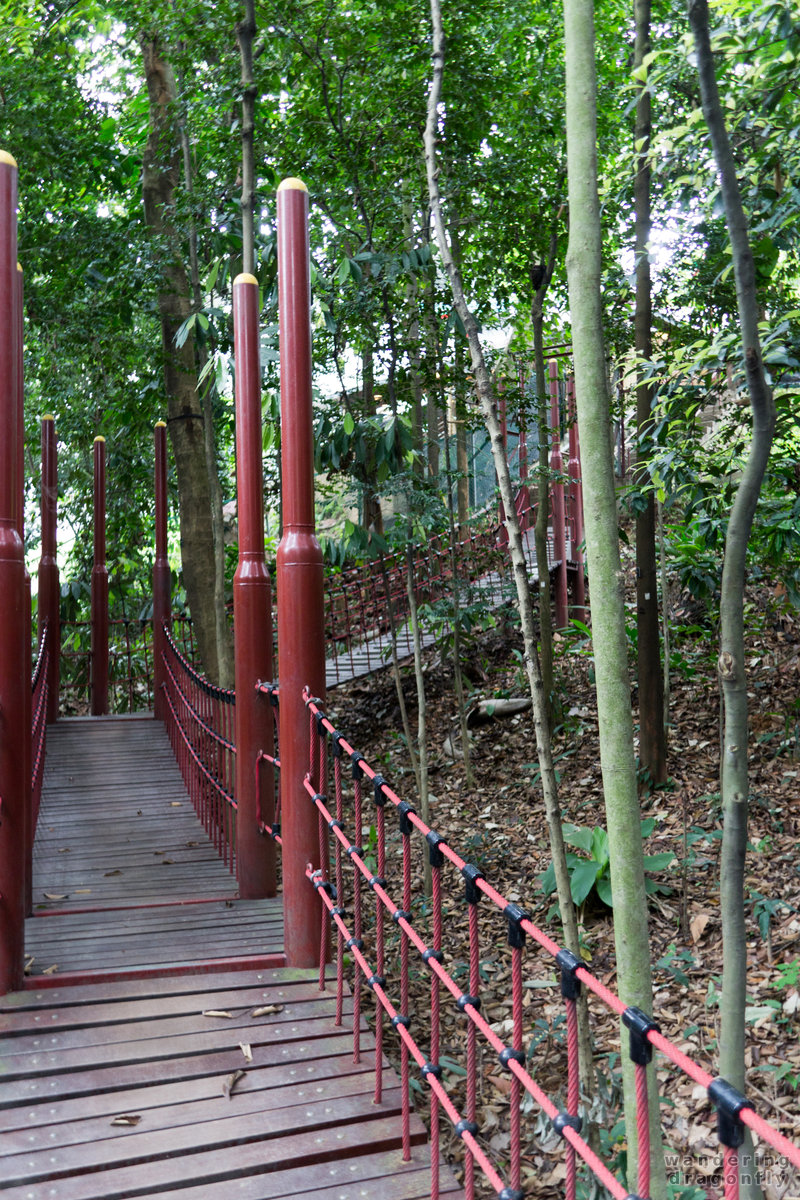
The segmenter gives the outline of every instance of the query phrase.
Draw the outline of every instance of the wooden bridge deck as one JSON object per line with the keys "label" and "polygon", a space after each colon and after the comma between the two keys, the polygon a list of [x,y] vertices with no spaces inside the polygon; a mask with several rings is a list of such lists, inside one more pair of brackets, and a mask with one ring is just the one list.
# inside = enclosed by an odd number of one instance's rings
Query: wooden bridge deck
{"label": "wooden bridge deck", "polygon": [[[399,1085],[394,1071],[383,1061],[383,1102],[374,1104],[374,1038],[363,1024],[361,1063],[352,1062],[352,1007],[345,1001],[345,1027],[334,1027],[335,997],[330,985],[320,993],[316,973],[271,965],[281,959],[280,901],[237,901],[234,881],[212,852],[190,805],[162,729],[150,718],[62,721],[48,732],[49,752],[34,871],[35,915],[27,922],[26,937],[33,971],[58,970],[28,977],[24,991],[0,998],[0,1197],[4,1200],[121,1200],[155,1195],[165,1200],[249,1200],[423,1200],[430,1192],[426,1130],[413,1117],[411,1162],[402,1162]],[[442,1169],[442,1196],[463,1195],[450,1173]]]}

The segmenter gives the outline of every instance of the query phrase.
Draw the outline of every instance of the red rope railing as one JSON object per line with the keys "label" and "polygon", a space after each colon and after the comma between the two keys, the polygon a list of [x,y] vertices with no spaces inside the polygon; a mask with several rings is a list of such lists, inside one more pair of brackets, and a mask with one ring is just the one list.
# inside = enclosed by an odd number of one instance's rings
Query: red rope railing
{"label": "red rope railing", "polygon": [[166,677],[164,687],[167,704],[166,725],[172,747],[193,805],[205,829],[230,872],[235,874],[236,816],[237,805],[234,796],[235,761],[234,726],[235,693],[212,684],[193,668],[180,651],[171,635],[166,631],[165,671]]}
{"label": "red rope railing", "polygon": [[[272,710],[274,722],[273,755],[260,750],[255,765],[255,787],[257,820],[260,831],[270,834],[278,844],[282,846],[281,829],[281,812],[279,728],[279,687],[275,684],[264,682],[257,685],[256,692],[268,698]],[[274,820],[269,825],[263,818],[261,790],[262,778],[260,765],[263,761],[271,765],[274,771]]]}
{"label": "red rope railing", "polygon": [[37,826],[41,796],[46,748],[47,710],[49,691],[49,660],[51,651],[48,627],[45,623],[39,647],[37,659],[32,677],[31,781],[32,819],[32,830],[34,834]]}
{"label": "red rope railing", "polygon": [[[626,1200],[628,1192],[580,1135],[578,1043],[576,1000],[583,986],[622,1019],[629,1030],[631,1058],[635,1064],[638,1147],[636,1186],[641,1197],[650,1194],[650,1162],[647,1069],[654,1048],[705,1089],[718,1112],[718,1137],[723,1148],[726,1200],[737,1200],[739,1172],[738,1151],[746,1126],[798,1168],[800,1149],[758,1116],[745,1096],[699,1067],[660,1033],[656,1021],[636,1007],[628,1007],[586,969],[578,957],[557,945],[520,906],[497,893],[478,868],[463,859],[402,800],[330,723],[319,704],[305,693],[310,719],[310,768],[304,785],[318,812],[321,869],[306,871],[323,904],[320,949],[320,987],[323,983],[331,925],[336,931],[337,1025],[342,1021],[345,950],[356,965],[353,986],[353,1060],[360,1061],[360,1021],[364,983],[375,995],[375,1100],[380,1101],[384,1018],[397,1030],[400,1040],[404,1159],[410,1156],[410,1060],[414,1060],[429,1091],[431,1134],[431,1198],[438,1198],[438,1123],[443,1112],[465,1146],[465,1189],[468,1200],[475,1196],[476,1170],[502,1200],[522,1200],[522,1101],[526,1092],[547,1115],[565,1143],[566,1200],[575,1200],[578,1158],[616,1200]],[[565,1103],[562,1111],[529,1074],[524,1043],[523,976],[528,938],[555,960],[566,1010],[567,1048]],[[481,900],[488,900],[490,916],[503,921],[510,959],[512,1012],[509,1041],[505,1041],[481,1011],[480,938],[498,939],[498,930],[480,924]],[[478,1138],[476,1095],[486,1076],[480,1071],[479,1046],[492,1050],[509,1077],[510,1149],[507,1162],[494,1161]],[[443,947],[445,870],[459,877],[467,907],[469,956],[467,991],[462,990],[447,965]],[[466,1095],[463,1113],[443,1083],[441,1001],[447,993],[466,1020]],[[430,1022],[409,1011],[410,957],[414,950],[430,972]],[[430,864],[431,895],[426,907],[412,908],[412,837],[420,838]],[[387,931],[395,926],[399,934],[399,983],[387,985]],[[374,897],[375,916],[370,954],[366,949],[364,910],[370,891]],[[398,814],[400,847],[397,855],[387,836],[387,811]],[[394,901],[386,869],[399,858],[399,905]],[[353,801],[345,806],[344,756],[350,759]],[[375,846],[368,852],[361,845],[361,831],[374,821]],[[364,779],[372,789],[374,816],[365,816]],[[328,797],[331,756],[333,761],[333,804]],[[452,899],[447,904],[447,920],[454,919]]]}

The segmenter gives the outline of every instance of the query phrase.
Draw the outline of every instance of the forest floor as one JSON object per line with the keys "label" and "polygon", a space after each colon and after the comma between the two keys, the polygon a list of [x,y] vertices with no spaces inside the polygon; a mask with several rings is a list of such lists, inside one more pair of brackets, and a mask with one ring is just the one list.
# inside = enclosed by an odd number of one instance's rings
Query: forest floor
{"label": "forest floor", "polygon": [[[800,1142],[800,1006],[798,949],[800,940],[800,614],[787,608],[766,589],[750,589],[747,600],[747,669],[750,716],[750,847],[746,864],[748,956],[747,1092],[759,1112],[791,1139]],[[711,1074],[715,1074],[722,962],[719,889],[721,818],[719,790],[719,695],[715,672],[716,634],[698,603],[684,600],[674,611],[667,787],[641,792],[642,817],[656,819],[644,852],[673,854],[672,864],[652,876],[661,889],[649,898],[656,1013],[662,1032]],[[463,764],[446,753],[458,725],[451,667],[435,650],[425,655],[432,826],[508,899],[520,902],[560,945],[561,933],[552,898],[541,894],[541,877],[550,859],[530,712],[475,728],[471,750],[476,785],[466,787]],[[564,822],[591,828],[605,825],[595,695],[587,646],[575,633],[557,642],[557,698],[559,710],[555,752]],[[332,691],[327,709],[338,730],[412,804],[415,792],[392,674],[389,670]],[[716,1120],[703,1089],[658,1060],[671,1178],[683,1200],[721,1194]],[[552,966],[528,948],[525,1001],[530,1071],[562,1108],[565,1073],[563,1007]],[[472,638],[466,652],[471,708],[481,699],[526,696],[519,631],[510,620]],[[624,1161],[624,1132],[619,1121],[619,1033],[616,1018],[592,1001],[592,1033],[601,1088],[594,1106],[603,1157],[618,1170]],[[527,1117],[522,1169],[526,1195],[563,1196],[563,1144],[536,1110]],[[483,1138],[496,1161],[508,1161],[507,1076],[491,1051],[482,1059],[478,1116]],[[616,971],[611,911],[593,893],[579,911],[583,955],[590,970],[613,990]],[[483,1011],[507,1040],[511,990],[500,921],[497,940],[481,942]],[[463,1110],[463,1017],[454,1010],[445,1020],[446,1083]],[[799,1200],[798,1175],[778,1161],[764,1174],[766,1200]],[[445,946],[450,966],[466,963],[466,920],[447,920]],[[404,692],[416,730],[414,674],[404,667]],[[444,1154],[458,1166],[464,1145],[448,1133],[443,1136]],[[418,980],[411,1007],[429,1004],[426,979]],[[427,1114],[427,1097],[419,1095],[421,1115]],[[635,686],[632,693],[634,723],[637,718]]]}

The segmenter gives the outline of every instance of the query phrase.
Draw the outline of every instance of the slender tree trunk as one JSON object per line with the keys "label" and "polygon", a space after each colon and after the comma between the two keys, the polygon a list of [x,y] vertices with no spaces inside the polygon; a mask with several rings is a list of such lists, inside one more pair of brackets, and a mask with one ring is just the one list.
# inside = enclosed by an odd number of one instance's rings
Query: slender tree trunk
{"label": "slender tree trunk", "polygon": [[[439,0],[430,0],[433,34],[433,75],[428,100],[424,142],[430,205],[441,261],[450,283],[455,307],[465,327],[479,404],[487,428],[502,501],[506,512],[506,526],[523,636],[525,665],[532,702],[535,734],[550,845],[555,869],[557,897],[566,946],[576,954],[580,953],[577,919],[570,889],[547,711],[536,644],[532,599],[511,481],[491,377],[484,356],[475,319],[465,299],[463,282],[454,262],[447,236],[439,190],[436,154],[438,113],[444,68],[445,41]],[[589,1095],[593,1090],[593,1066],[585,1007],[581,1024],[580,1069],[585,1090]]]}
{"label": "slender tree trunk", "polygon": [[[723,993],[721,1005],[720,1064],[722,1077],[742,1091],[745,1083],[745,1020],[747,956],[744,904],[744,871],[747,842],[748,772],[747,686],[744,665],[744,594],[747,544],[774,434],[776,418],[774,398],[766,379],[758,331],[759,314],[753,256],[733,158],[719,96],[710,41],[707,0],[689,0],[688,10],[695,46],[703,112],[709,131],[720,181],[733,259],[744,364],[752,414],[753,432],[749,455],[732,508],[727,531],[721,589],[719,675],[724,706],[724,737],[721,770],[723,817],[720,900],[723,938]],[[750,1170],[741,1176],[742,1194],[751,1199],[762,1194],[752,1169],[752,1141],[748,1130],[743,1152],[750,1155]]]}
{"label": "slender tree trunk", "polygon": [[255,0],[245,0],[245,18],[235,26],[241,61],[242,110],[242,128],[241,132],[242,152],[241,172],[242,182],[241,206],[242,220],[242,271],[251,274],[255,272],[254,227],[255,196],[254,135],[256,88],[253,75],[253,44],[256,32]]}
{"label": "slender tree trunk", "polygon": [[176,89],[172,69],[162,54],[157,37],[144,34],[141,44],[150,108],[150,131],[143,161],[143,196],[146,225],[165,248],[163,274],[158,296],[158,307],[161,321],[169,431],[176,464],[180,502],[181,551],[184,582],[203,666],[212,680],[220,678],[214,591],[216,571],[211,504],[205,444],[205,420],[197,388],[193,338],[188,338],[179,350],[175,345],[175,334],[192,309],[191,291],[183,260],[182,236],[174,224],[175,194],[180,182],[180,146],[175,123]]}
{"label": "slender tree trunk", "polygon": [[[651,1013],[653,1004],[643,854],[634,751],[621,564],[619,550],[615,485],[610,436],[610,399],[603,346],[601,292],[601,229],[597,186],[594,9],[592,0],[564,0],[568,182],[570,221],[567,265],[578,415],[582,439],[582,473],[585,504],[585,531],[592,590],[592,627],[600,739],[600,754],[609,847],[619,994],[626,1005],[634,1004]],[[659,1200],[667,1195],[655,1072],[648,1071],[650,1086],[652,1197]],[[623,1076],[629,1164],[636,1163],[637,1138],[635,1092],[632,1065],[624,1054]]]}
{"label": "slender tree trunk", "polygon": [[549,419],[543,339],[543,313],[544,299],[553,274],[557,249],[557,230],[555,222],[551,234],[547,264],[537,264],[532,278],[534,290],[531,313],[534,336],[534,363],[537,407],[536,414],[538,438],[537,489],[537,509],[534,530],[534,540],[537,564],[539,593],[539,623],[543,687],[547,699],[548,717],[552,720],[553,674],[553,636],[550,576],[547,549],[547,535],[550,511]]}
{"label": "slender tree trunk", "polygon": [[[637,450],[634,481],[646,494],[646,506],[636,514],[637,605],[637,654],[639,725],[639,762],[653,786],[664,783],[667,777],[660,650],[655,530],[655,498],[651,489],[646,459],[653,428],[652,409],[653,389],[645,376],[646,366],[652,357],[650,256],[648,244],[651,232],[651,173],[649,160],[652,119],[651,91],[645,81],[638,84],[635,127],[636,171],[634,183],[636,286],[635,343],[637,361]],[[651,45],[651,0],[634,0],[635,28],[634,67],[641,67]]]}
{"label": "slender tree trunk", "polygon": [[[234,688],[233,638],[226,608],[225,583],[225,552],[222,490],[218,470],[212,400],[215,386],[212,377],[206,377],[202,393],[202,402],[204,425],[204,443],[211,501],[211,514],[215,559],[214,598],[215,618],[218,658],[218,680],[220,687]],[[203,307],[199,270],[197,225],[193,212],[189,225],[189,253],[191,285],[194,311],[199,313]],[[184,187],[191,204],[193,188],[193,176],[190,141],[185,120],[181,120],[179,128],[183,161]],[[202,371],[209,359],[205,346],[197,345],[196,350],[197,361]]]}

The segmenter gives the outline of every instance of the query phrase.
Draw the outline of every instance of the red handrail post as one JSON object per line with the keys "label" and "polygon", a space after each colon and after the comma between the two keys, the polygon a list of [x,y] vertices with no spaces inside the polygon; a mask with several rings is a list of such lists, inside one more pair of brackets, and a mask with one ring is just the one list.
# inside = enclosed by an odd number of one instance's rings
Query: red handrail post
{"label": "red handrail post", "polygon": [[165,629],[171,627],[171,576],[167,553],[167,467],[166,422],[158,421],[154,428],[154,442],[155,464],[154,472],[155,500],[155,557],[153,569],[153,657],[154,713],[155,719],[166,721],[167,704],[164,689],[166,675],[164,655],[166,646]]}
{"label": "red handrail post", "polygon": [[51,723],[57,721],[60,683],[60,582],[57,556],[57,451],[55,424],[53,415],[45,415],[41,422],[41,515],[42,537],[41,554],[38,572],[38,636],[40,643],[46,626],[49,640],[47,722]]}
{"label": "red handrail post", "polygon": [[19,342],[17,259],[17,167],[14,158],[0,150],[0,995],[21,988],[23,982],[25,891],[26,834],[26,800],[30,783],[26,780],[24,747],[31,731],[25,729],[25,693],[30,691],[30,645],[26,645],[24,553],[18,526],[17,478],[19,455],[18,444],[23,432],[18,422],[18,358],[22,351]]}
{"label": "red handrail post", "polygon": [[567,383],[567,400],[570,423],[569,432],[569,458],[568,469],[570,484],[569,488],[571,517],[572,554],[576,564],[574,595],[575,605],[574,616],[584,624],[586,620],[586,599],[584,557],[581,547],[584,540],[583,505],[579,436],[574,391],[574,376],[569,376]]}
{"label": "red handrail post", "polygon": [[108,574],[106,564],[106,544],[105,529],[106,507],[106,469],[105,440],[101,435],[94,439],[93,451],[94,477],[94,563],[91,576],[91,676],[90,705],[91,715],[98,716],[108,714],[109,647]]}
{"label": "red handrail post", "polygon": [[557,562],[555,585],[555,616],[557,629],[564,629],[569,622],[568,610],[565,511],[565,502],[563,478],[563,460],[561,448],[559,390],[557,361],[551,359],[549,363],[549,386],[551,402],[552,443],[550,460],[552,505],[552,517],[554,556]]}
{"label": "red handrail post", "polygon": [[[251,900],[277,894],[275,844],[262,828],[274,822],[274,773],[271,767],[265,770],[259,752],[274,755],[272,708],[257,691],[257,684],[272,681],[272,640],[271,585],[265,558],[259,341],[259,291],[257,278],[244,272],[236,277],[233,288],[237,492],[239,555],[233,585],[236,706],[235,711],[235,736],[236,862],[240,896]],[[256,789],[256,771],[262,774]]]}
{"label": "red handrail post", "polygon": [[289,966],[312,967],[318,960],[319,911],[316,896],[305,875],[307,863],[320,867],[316,808],[309,802],[303,783],[310,765],[309,724],[301,693],[306,685],[314,695],[324,698],[325,666],[322,553],[315,534],[311,373],[310,276],[307,188],[299,179],[285,179],[278,188],[278,253],[281,401],[283,534],[277,553],[278,637],[280,696],[280,747],[282,786],[282,854],[286,958]]}

